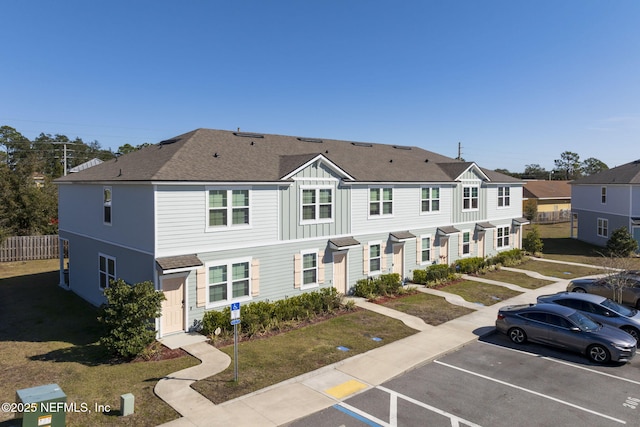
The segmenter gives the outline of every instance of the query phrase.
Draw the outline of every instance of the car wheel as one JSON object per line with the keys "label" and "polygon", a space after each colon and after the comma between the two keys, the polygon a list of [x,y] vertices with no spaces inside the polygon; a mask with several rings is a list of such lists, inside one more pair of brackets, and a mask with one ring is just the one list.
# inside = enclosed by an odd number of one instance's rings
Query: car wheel
{"label": "car wheel", "polygon": [[594,362],[601,363],[607,363],[610,359],[610,355],[607,349],[601,345],[597,344],[594,344],[587,349],[587,354],[590,360]]}
{"label": "car wheel", "polygon": [[517,344],[521,344],[526,343],[527,339],[526,334],[523,329],[517,328],[513,328],[508,331],[508,335],[512,342]]}
{"label": "car wheel", "polygon": [[586,291],[582,288],[576,288],[572,290],[574,291],[572,292],[581,293],[586,293]]}
{"label": "car wheel", "polygon": [[639,338],[640,335],[638,330],[632,327],[628,326],[624,327],[621,328],[621,329],[629,334],[634,337],[635,340],[636,338],[636,341],[640,341]]}

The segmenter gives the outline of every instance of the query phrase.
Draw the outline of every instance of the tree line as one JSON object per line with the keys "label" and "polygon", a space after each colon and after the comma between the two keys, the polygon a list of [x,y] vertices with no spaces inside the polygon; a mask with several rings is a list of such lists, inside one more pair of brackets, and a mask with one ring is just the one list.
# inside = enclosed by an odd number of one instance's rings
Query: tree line
{"label": "tree line", "polygon": [[[64,175],[67,170],[96,158],[104,161],[112,159],[118,154],[125,154],[139,149],[150,144],[146,143],[136,146],[128,144],[121,145],[116,153],[109,149],[103,149],[97,141],[85,142],[80,138],[71,139],[65,135],[42,133],[32,141],[11,126],[0,126],[0,242],[9,236],[57,234],[58,230],[57,214],[58,210],[57,188],[52,181]],[[607,165],[594,157],[581,161],[577,153],[566,151],[555,162],[555,168],[549,172],[537,164],[526,165],[524,172],[514,173],[504,169],[495,170],[521,179],[540,179],[571,180],[608,169]]]}

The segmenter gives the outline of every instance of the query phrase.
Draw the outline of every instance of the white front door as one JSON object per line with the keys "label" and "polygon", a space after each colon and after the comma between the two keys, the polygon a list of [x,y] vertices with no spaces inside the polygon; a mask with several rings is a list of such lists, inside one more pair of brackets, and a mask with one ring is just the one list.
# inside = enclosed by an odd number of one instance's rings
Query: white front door
{"label": "white front door", "polygon": [[347,271],[346,264],[347,264],[346,260],[347,256],[346,252],[333,252],[333,273],[334,277],[333,280],[334,286],[338,292],[342,294],[346,294],[347,288],[347,277],[346,273]]}
{"label": "white front door", "polygon": [[172,333],[184,330],[184,287],[186,277],[162,278],[162,289],[166,299],[162,304],[162,335],[166,335]]}
{"label": "white front door", "polygon": [[393,246],[393,273],[396,273],[400,275],[401,280],[404,280],[404,244],[397,244]]}

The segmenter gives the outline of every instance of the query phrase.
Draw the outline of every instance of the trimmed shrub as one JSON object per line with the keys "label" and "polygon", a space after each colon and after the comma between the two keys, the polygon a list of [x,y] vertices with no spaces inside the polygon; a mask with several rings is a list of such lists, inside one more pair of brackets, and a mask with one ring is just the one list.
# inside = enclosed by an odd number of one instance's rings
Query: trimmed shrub
{"label": "trimmed shrub", "polygon": [[390,274],[386,274],[373,278],[362,279],[356,282],[356,284],[353,289],[353,292],[355,296],[363,297],[368,299],[372,299],[378,296],[385,296],[399,294],[402,287],[402,283],[400,275],[397,273],[392,273]]}
{"label": "trimmed shrub", "polygon": [[514,266],[519,264],[522,262],[524,255],[522,249],[515,248],[510,250],[499,253],[490,260],[490,264],[499,264],[505,266]]}
{"label": "trimmed shrub", "polygon": [[446,264],[436,264],[429,266],[426,270],[426,279],[427,283],[434,282],[441,282],[447,280],[454,275],[454,271]]}
{"label": "trimmed shrub", "polygon": [[423,285],[427,283],[427,274],[426,270],[418,269],[417,269],[413,271],[413,277],[412,281],[415,283],[421,284]]}
{"label": "trimmed shrub", "polygon": [[459,259],[456,263],[456,271],[463,274],[469,274],[477,272],[485,266],[485,259],[481,257],[473,257],[471,258],[467,258]]}

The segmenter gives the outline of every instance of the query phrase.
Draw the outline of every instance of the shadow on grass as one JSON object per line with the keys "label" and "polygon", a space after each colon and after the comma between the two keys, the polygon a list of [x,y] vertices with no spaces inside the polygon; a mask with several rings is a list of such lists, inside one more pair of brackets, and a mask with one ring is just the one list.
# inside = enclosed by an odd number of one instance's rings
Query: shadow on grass
{"label": "shadow on grass", "polygon": [[76,362],[88,365],[96,365],[110,362],[104,351],[97,343],[102,329],[97,320],[98,310],[75,294],[58,287],[59,276],[58,271],[47,272],[0,279],[0,341],[13,342],[17,345],[21,342],[51,342],[62,343],[62,347],[44,354],[31,356],[31,360],[42,360],[66,362]]}
{"label": "shadow on grass", "polygon": [[542,238],[543,245],[543,251],[545,254],[568,255],[595,257],[599,257],[603,249],[603,248],[571,238]]}

